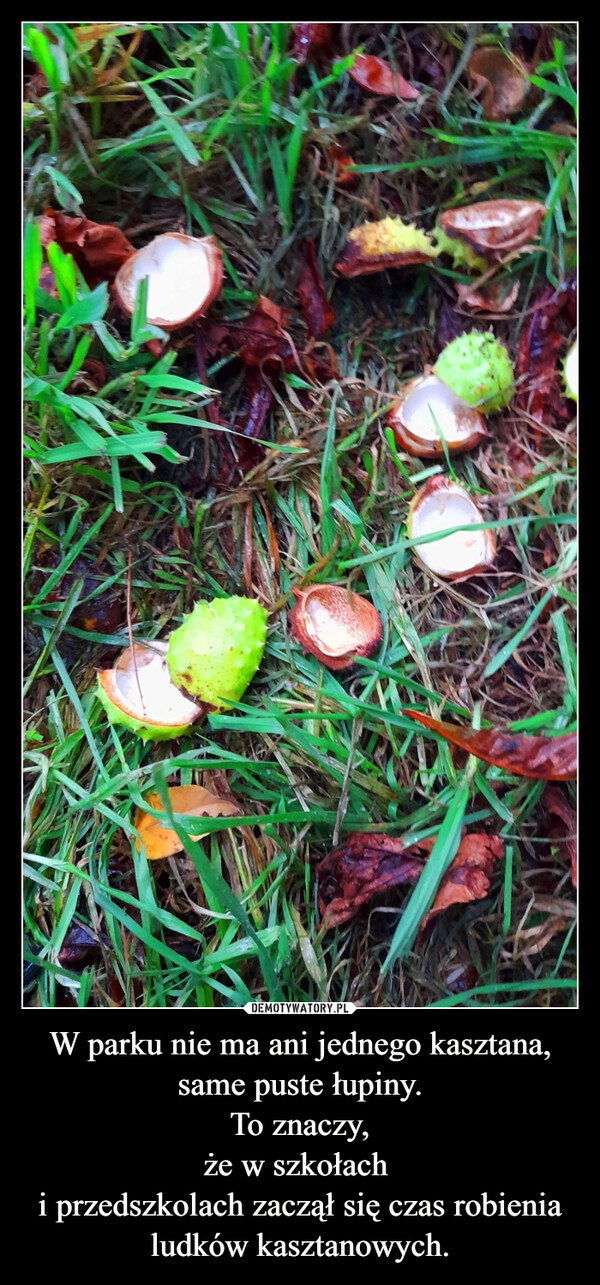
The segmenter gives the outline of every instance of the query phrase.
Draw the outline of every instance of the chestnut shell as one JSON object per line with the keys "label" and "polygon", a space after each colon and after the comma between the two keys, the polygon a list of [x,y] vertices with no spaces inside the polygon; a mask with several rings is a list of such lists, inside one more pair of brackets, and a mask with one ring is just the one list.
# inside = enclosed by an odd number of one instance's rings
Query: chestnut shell
{"label": "chestnut shell", "polygon": [[366,657],[373,653],[381,642],[383,633],[380,616],[370,601],[339,585],[315,584],[304,590],[293,590],[296,602],[290,616],[292,638],[330,670],[341,670],[349,668],[357,657]]}

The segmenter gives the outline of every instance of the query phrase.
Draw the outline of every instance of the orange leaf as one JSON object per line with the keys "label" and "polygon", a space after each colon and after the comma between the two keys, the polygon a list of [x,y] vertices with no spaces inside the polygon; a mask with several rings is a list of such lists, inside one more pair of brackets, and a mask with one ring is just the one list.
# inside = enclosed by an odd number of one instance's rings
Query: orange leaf
{"label": "orange leaf", "polygon": [[483,898],[489,889],[490,879],[495,862],[503,856],[503,845],[500,838],[482,833],[464,835],[454,859],[444,875],[431,909],[424,917],[420,925],[421,931],[434,915],[454,904],[466,903]]}
{"label": "orange leaf", "polygon": [[577,737],[575,733],[552,737],[540,735],[516,734],[501,730],[477,731],[471,728],[461,728],[449,723],[436,720],[420,712],[404,707],[402,712],[470,754],[509,772],[536,779],[557,780],[575,779],[577,772],[576,752],[577,746]]}
{"label": "orange leaf", "polygon": [[[168,791],[169,799],[173,812],[187,816],[225,817],[239,815],[241,810],[237,804],[213,794],[198,785],[171,787]],[[135,845],[140,852],[143,843],[147,859],[158,860],[175,854],[183,849],[183,845],[175,832],[162,825],[157,818],[138,808],[135,815],[134,825],[139,837]],[[156,810],[164,811],[161,799],[157,792],[147,796],[145,802]],[[193,835],[195,841],[205,835]]]}
{"label": "orange leaf", "polygon": [[349,70],[350,76],[364,88],[375,94],[395,97],[406,100],[411,100],[419,97],[420,91],[406,81],[400,74],[396,72],[383,60],[374,56],[357,54],[353,65]]}

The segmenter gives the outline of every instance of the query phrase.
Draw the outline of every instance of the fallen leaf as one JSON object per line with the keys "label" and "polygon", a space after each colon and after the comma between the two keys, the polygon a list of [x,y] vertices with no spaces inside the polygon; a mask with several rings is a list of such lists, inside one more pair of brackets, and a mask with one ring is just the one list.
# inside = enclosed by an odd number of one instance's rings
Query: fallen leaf
{"label": "fallen leaf", "polygon": [[228,456],[219,472],[219,485],[229,487],[235,477],[243,476],[260,461],[264,453],[263,448],[254,439],[261,436],[264,422],[270,408],[273,396],[271,387],[258,367],[249,367],[246,371],[232,427],[235,432],[243,434],[246,441],[236,437],[231,442],[225,434],[223,444]]}
{"label": "fallen leaf", "polygon": [[539,954],[543,951],[553,937],[559,932],[563,932],[569,925],[569,919],[558,916],[551,916],[543,923],[517,933],[507,941],[514,942],[514,953],[509,957],[515,960]]}
{"label": "fallen leaf", "polygon": [[495,313],[502,313],[510,311],[516,301],[519,291],[519,282],[515,281],[508,289],[501,283],[491,283],[478,289],[472,286],[455,284],[460,304],[471,309]]}
{"label": "fallen leaf", "polygon": [[570,273],[558,289],[547,287],[537,299],[521,333],[515,369],[518,391],[516,397],[516,404],[529,412],[534,418],[546,417],[550,408],[560,418],[571,418],[571,406],[565,407],[559,365],[556,358],[565,340],[557,323],[565,310],[570,325],[576,324],[577,288],[575,273]]}
{"label": "fallen leaf", "polygon": [[[323,926],[328,929],[343,923],[353,917],[361,906],[383,890],[416,878],[420,875],[435,844],[435,835],[406,846],[404,841],[386,836],[355,833],[329,854],[318,866],[319,888],[319,904]],[[503,845],[499,837],[480,833],[464,834],[453,862],[443,877],[432,907],[421,923],[422,930],[431,917],[452,904],[479,899],[487,894],[494,864],[503,854]]]}
{"label": "fallen leaf", "polygon": [[84,925],[72,924],[65,937],[63,944],[58,952],[57,961],[63,966],[73,968],[79,966],[83,967],[101,955],[102,945],[100,940]]}
{"label": "fallen leaf", "polygon": [[314,243],[310,241],[304,245],[302,252],[303,259],[296,289],[309,334],[312,338],[318,338],[335,322],[335,315],[326,297],[324,285],[318,270]]}
{"label": "fallen leaf", "polygon": [[387,217],[381,220],[354,228],[349,234],[336,270],[348,278],[379,272],[387,268],[400,267],[431,261],[436,258],[439,252],[428,235],[413,224],[407,225],[399,218]]}
{"label": "fallen leaf", "polygon": [[[189,816],[223,817],[240,815],[241,810],[238,805],[209,792],[200,786],[189,786],[170,787],[168,791],[169,799],[173,813]],[[183,849],[183,845],[175,832],[162,825],[157,818],[138,808],[135,814],[134,825],[139,837],[135,845],[140,852],[143,842],[146,856],[151,860],[158,860],[175,854]],[[159,794],[153,793],[146,797],[146,803],[156,810],[165,811]],[[205,836],[201,835],[194,835],[194,842]]]}
{"label": "fallen leaf", "polygon": [[70,253],[81,270],[88,285],[92,288],[102,281],[112,281],[123,263],[135,253],[134,248],[118,227],[108,224],[99,224],[82,217],[72,217],[48,207],[40,223],[40,241],[44,248],[52,241],[56,241],[64,253]]}
{"label": "fallen leaf", "polygon": [[438,219],[438,225],[449,238],[461,241],[488,258],[498,259],[506,253],[520,248],[537,235],[542,220],[546,214],[546,207],[537,200],[500,199],[475,203],[455,209],[445,211]]}
{"label": "fallen leaf", "polygon": [[548,812],[559,818],[562,825],[557,826],[558,834],[551,836],[566,840],[566,849],[571,865],[571,879],[573,886],[577,887],[577,820],[576,815],[561,791],[549,785],[545,790],[542,799],[542,804]]}
{"label": "fallen leaf", "polygon": [[[359,181],[360,177],[357,173],[348,172],[348,167],[354,166],[355,162],[352,156],[345,154],[338,144],[334,142],[327,148],[327,155],[328,159],[335,167],[335,184],[341,186],[345,186],[356,185]],[[320,170],[319,174],[324,174]],[[322,176],[327,177],[326,173]]]}
{"label": "fallen leaf", "polygon": [[577,737],[575,733],[556,736],[531,735],[498,730],[477,731],[472,728],[461,728],[445,721],[436,720],[411,708],[402,707],[402,713],[415,720],[466,752],[513,773],[536,779],[563,781],[574,779],[577,773],[576,751],[577,747]]}
{"label": "fallen leaf", "polygon": [[381,58],[370,55],[357,54],[349,71],[350,76],[362,87],[375,94],[395,97],[405,100],[414,100],[420,96],[420,91],[405,80],[399,73],[395,71]]}
{"label": "fallen leaf", "polygon": [[356,833],[349,835],[346,841],[327,855],[317,868],[319,883],[319,905],[323,922],[329,929],[352,918],[362,904],[379,892],[417,877],[424,865],[424,854],[429,854],[435,839],[424,840],[418,845],[406,846],[402,840],[382,835]]}
{"label": "fallen leaf", "polygon": [[77,392],[81,388],[85,389],[91,385],[96,391],[100,390],[106,382],[107,377],[105,368],[102,362],[96,359],[86,358],[76,376],[70,381],[66,391],[69,393]]}
{"label": "fallen leaf", "polygon": [[503,856],[503,845],[501,839],[497,836],[480,833],[465,835],[462,839],[454,859],[444,875],[432,906],[422,920],[420,927],[422,931],[433,916],[453,904],[466,903],[483,898],[487,893],[495,863]]}
{"label": "fallen leaf", "polygon": [[246,365],[280,369],[282,365],[286,371],[291,370],[297,364],[289,337],[282,328],[287,323],[287,312],[266,297],[261,295],[252,314],[242,323],[238,323],[230,330],[233,337],[242,341],[238,351],[241,359]]}
{"label": "fallen leaf", "polygon": [[294,28],[293,37],[293,57],[302,65],[309,61],[331,55],[331,42],[332,24],[326,23],[297,23]]}
{"label": "fallen leaf", "polygon": [[520,60],[496,46],[485,46],[474,51],[467,65],[467,71],[476,92],[482,96],[483,111],[484,119],[491,121],[501,121],[514,114],[522,108],[531,88],[526,70]]}

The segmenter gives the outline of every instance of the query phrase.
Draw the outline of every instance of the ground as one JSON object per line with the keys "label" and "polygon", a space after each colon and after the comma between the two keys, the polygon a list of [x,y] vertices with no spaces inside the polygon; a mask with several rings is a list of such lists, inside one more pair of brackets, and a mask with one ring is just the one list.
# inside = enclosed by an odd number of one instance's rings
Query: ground
{"label": "ground", "polygon": [[[460,753],[401,712],[407,706],[455,724],[558,737],[575,730],[575,403],[565,397],[560,366],[575,336],[575,24],[340,25],[308,35],[287,24],[47,24],[25,25],[25,517],[26,1004],[46,1006],[229,1006],[256,998],[351,1001],[367,1006],[564,1006],[574,1003],[576,899],[569,856],[574,824],[574,784],[527,777]],[[109,667],[131,640],[165,639],[198,600],[230,595],[256,597],[269,613],[264,661],[237,709],[205,717],[177,741],[148,742],[109,722],[96,694],[96,670]],[[159,337],[117,307],[110,272],[91,273],[79,249],[41,251],[38,232],[46,211],[116,226],[137,250],[163,231],[213,237],[223,253],[224,288],[204,320]],[[502,263],[494,279],[520,290],[507,312],[474,313],[456,292],[477,275],[448,257],[349,279],[336,272],[349,230],[391,215],[431,232],[440,212],[498,196],[543,202],[547,212],[538,235]],[[505,344],[518,375],[511,405],[489,420],[490,437],[469,453],[432,463],[397,449],[383,418],[401,382],[418,374],[462,331],[488,328]],[[408,506],[422,481],[444,471],[468,485],[494,530],[498,550],[490,571],[456,584],[433,577],[414,559],[406,528]],[[315,582],[339,584],[370,598],[383,620],[383,644],[348,670],[331,672],[290,637],[291,591]],[[335,928],[324,922],[318,863],[355,834],[437,845],[409,882],[382,888]],[[149,862],[133,824],[149,793],[193,783],[236,801],[243,816],[187,822],[180,854]],[[485,896],[449,907],[421,925],[462,833],[500,840]],[[467,66],[475,50],[503,47],[531,76],[527,100],[510,117],[490,122]],[[411,99],[371,92],[349,75],[356,50],[382,58],[420,92]],[[334,320],[321,335],[299,300],[299,277],[310,261],[315,298],[321,277]],[[248,365],[258,297],[277,306],[274,346]]]}

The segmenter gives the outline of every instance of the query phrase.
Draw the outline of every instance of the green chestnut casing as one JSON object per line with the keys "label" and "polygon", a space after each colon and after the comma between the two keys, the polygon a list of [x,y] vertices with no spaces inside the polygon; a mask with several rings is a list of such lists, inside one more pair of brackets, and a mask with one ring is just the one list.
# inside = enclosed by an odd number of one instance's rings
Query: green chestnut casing
{"label": "green chestnut casing", "polygon": [[514,386],[513,370],[507,351],[491,332],[472,332],[459,336],[448,344],[440,355],[433,369],[438,378],[448,385],[457,396],[484,413],[497,411],[509,404]]}
{"label": "green chestnut casing", "polygon": [[257,600],[243,597],[233,597],[199,603],[171,635],[167,655],[167,665],[172,682],[191,699],[200,701],[218,711],[226,710],[230,703],[239,701],[260,665],[266,641],[267,613]]}

